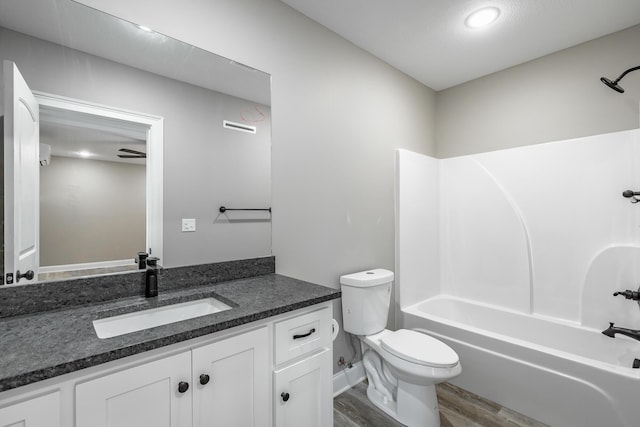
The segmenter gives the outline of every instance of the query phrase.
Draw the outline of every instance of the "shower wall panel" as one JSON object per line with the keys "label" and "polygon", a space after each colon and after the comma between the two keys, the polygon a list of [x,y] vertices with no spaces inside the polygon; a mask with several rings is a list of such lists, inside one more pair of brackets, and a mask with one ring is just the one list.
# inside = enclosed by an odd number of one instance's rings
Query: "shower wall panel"
{"label": "shower wall panel", "polygon": [[[624,315],[628,302],[612,296],[613,288],[636,289],[640,283],[640,260],[635,255],[640,245],[640,206],[623,197],[622,192],[628,189],[640,191],[640,130],[633,130],[440,160],[431,159],[439,170],[440,211],[439,230],[428,235],[431,248],[435,239],[439,239],[441,292],[501,306],[507,308],[566,320],[600,325],[605,317],[627,322],[638,316]],[[406,263],[401,251],[398,273],[403,276],[404,267],[419,268],[418,261]],[[412,225],[403,225],[400,216],[400,246],[404,235],[411,235]],[[416,290],[408,292],[403,307],[417,301],[407,297],[422,295]],[[424,284],[416,280],[402,282],[402,286],[421,288]]]}

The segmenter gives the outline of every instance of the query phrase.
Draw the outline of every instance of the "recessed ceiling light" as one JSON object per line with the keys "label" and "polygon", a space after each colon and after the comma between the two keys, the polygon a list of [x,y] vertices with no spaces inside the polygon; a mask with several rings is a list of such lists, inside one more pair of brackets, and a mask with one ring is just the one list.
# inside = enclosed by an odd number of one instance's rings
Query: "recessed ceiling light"
{"label": "recessed ceiling light", "polygon": [[86,150],[81,150],[83,151],[76,152],[77,155],[81,157],[86,158],[94,156],[94,154]]}
{"label": "recessed ceiling light", "polygon": [[475,11],[466,18],[465,23],[469,28],[479,28],[484,27],[494,22],[498,18],[500,14],[500,10],[495,7],[486,7]]}

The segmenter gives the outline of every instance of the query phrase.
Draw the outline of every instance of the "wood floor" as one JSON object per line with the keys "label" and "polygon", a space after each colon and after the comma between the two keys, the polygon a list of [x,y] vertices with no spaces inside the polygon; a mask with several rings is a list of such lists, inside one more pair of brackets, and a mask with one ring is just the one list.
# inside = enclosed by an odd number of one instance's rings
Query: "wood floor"
{"label": "wood floor", "polygon": [[[545,427],[546,425],[529,418],[447,383],[437,385],[437,391],[442,427]],[[366,396],[366,381],[334,398],[334,427],[402,427],[403,425],[392,419],[373,405]]]}

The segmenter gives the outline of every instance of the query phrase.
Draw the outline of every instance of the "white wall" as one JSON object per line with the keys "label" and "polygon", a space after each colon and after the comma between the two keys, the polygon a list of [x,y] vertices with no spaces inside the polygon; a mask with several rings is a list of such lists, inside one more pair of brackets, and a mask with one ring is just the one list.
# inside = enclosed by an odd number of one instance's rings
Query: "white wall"
{"label": "white wall", "polygon": [[441,222],[441,197],[440,161],[431,157],[404,150],[397,150],[396,158],[396,277],[395,275],[396,314],[399,314],[399,309],[441,293],[442,289],[441,260],[441,244],[442,238],[440,234]]}
{"label": "white wall", "polygon": [[[635,161],[640,155],[640,130],[633,130],[439,160],[422,159],[423,175],[440,171],[440,205],[413,203],[421,213],[408,219],[399,238],[424,230],[423,218],[433,217],[438,211],[441,216],[441,292],[518,311],[584,324],[596,328],[605,328],[608,321],[638,327],[637,304],[611,296],[615,290],[636,289],[640,280],[640,207],[621,196],[626,189],[637,190],[640,173]],[[405,271],[424,267],[431,259],[409,259],[399,265],[403,296],[421,298],[428,284],[421,281],[407,281]],[[423,181],[419,185],[430,203],[433,199],[433,184]],[[430,250],[434,242],[424,239],[422,252]],[[416,186],[415,182],[401,181],[400,185]],[[403,306],[418,302],[402,300]],[[405,163],[415,170],[415,163]]]}
{"label": "white wall", "polygon": [[482,152],[639,128],[640,71],[629,74],[619,84],[627,90],[624,94],[616,93],[598,80],[603,76],[614,79],[627,69],[639,65],[640,25],[582,44],[437,93],[437,125],[438,157],[442,158]]}
{"label": "white wall", "polygon": [[[272,74],[272,163],[273,249],[278,273],[337,288],[339,275],[375,267],[394,269],[394,230],[393,189],[394,149],[403,148],[422,153],[435,154],[435,96],[434,92],[295,11],[278,0],[189,0],[178,2],[158,2],[154,0],[82,0],[81,2],[129,20],[149,26],[160,32]],[[351,352],[341,333],[335,347],[335,357],[351,357]],[[334,304],[334,316],[340,320],[340,305]],[[198,197],[193,192],[184,197]]]}
{"label": "white wall", "polygon": [[52,156],[50,164],[40,169],[40,266],[48,266],[129,259],[133,260],[139,251],[144,251],[146,239],[145,166],[140,165]]}

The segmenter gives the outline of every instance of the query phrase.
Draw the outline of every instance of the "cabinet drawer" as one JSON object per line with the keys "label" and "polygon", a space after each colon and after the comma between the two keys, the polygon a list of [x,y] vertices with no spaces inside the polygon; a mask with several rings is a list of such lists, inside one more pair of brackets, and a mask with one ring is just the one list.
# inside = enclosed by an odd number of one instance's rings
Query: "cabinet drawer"
{"label": "cabinet drawer", "polygon": [[324,308],[319,310],[288,319],[275,323],[275,364],[277,365],[320,348],[325,347],[329,348],[331,341],[331,314],[329,308]]}

